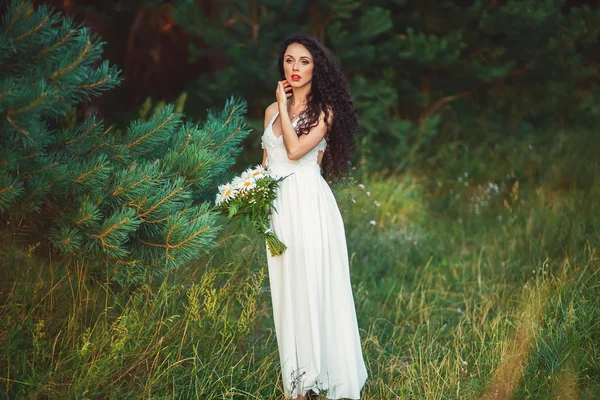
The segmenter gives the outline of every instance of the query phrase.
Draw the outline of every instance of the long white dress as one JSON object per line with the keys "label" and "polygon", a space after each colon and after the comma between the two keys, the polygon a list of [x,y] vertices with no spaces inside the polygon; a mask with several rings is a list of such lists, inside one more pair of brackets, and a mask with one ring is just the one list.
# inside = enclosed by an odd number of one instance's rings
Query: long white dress
{"label": "long white dress", "polygon": [[329,186],[322,176],[318,162],[318,151],[325,151],[326,145],[325,139],[299,160],[288,160],[282,136],[276,137],[271,127],[279,113],[275,113],[262,136],[262,146],[267,152],[266,166],[274,177],[290,175],[280,183],[271,218],[271,229],[288,247],[282,255],[271,256],[267,248],[268,267],[276,334],[279,351],[284,391],[287,398],[305,395],[310,390],[319,393],[324,390],[329,399],[359,399],[361,390],[367,378],[367,372],[363,358],[350,279],[348,256],[343,220],[334,196]]}

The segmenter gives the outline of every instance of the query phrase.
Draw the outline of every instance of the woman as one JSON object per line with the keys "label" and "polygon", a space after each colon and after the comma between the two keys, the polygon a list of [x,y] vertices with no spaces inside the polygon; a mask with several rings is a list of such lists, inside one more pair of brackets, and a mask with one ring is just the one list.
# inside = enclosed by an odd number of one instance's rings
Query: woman
{"label": "woman", "polygon": [[292,36],[283,42],[279,60],[280,80],[276,90],[277,101],[266,109],[262,146],[264,150],[263,167],[268,168],[273,176],[287,176],[279,185],[270,227],[289,248],[282,254],[274,257],[267,251],[270,284],[284,390],[287,398],[304,399],[314,393],[322,393],[330,399],[359,399],[367,374],[363,359],[351,287],[347,249],[343,221],[333,193],[321,173],[321,166],[326,177],[335,177],[347,172],[355,145],[353,135],[358,129],[357,115],[347,91],[345,79],[328,49],[310,36]]}

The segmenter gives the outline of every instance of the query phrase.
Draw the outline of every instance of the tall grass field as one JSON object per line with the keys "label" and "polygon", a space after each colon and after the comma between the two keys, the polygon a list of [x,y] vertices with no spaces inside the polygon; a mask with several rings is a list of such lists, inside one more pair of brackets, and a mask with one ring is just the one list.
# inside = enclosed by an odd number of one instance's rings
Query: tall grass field
{"label": "tall grass field", "polygon": [[[438,168],[406,168],[390,177],[364,172],[360,164],[348,180],[332,185],[345,222],[356,311],[369,377],[363,391],[363,399],[600,399],[600,171],[597,151],[600,141],[595,132],[571,132],[540,143],[524,139],[495,148],[439,152]],[[218,247],[200,260],[153,284],[124,288],[106,280],[106,272],[95,260],[81,259],[69,263],[51,258],[43,243],[28,243],[24,234],[1,236],[0,330],[0,399],[283,399],[266,264],[265,242],[246,228],[227,224],[220,234]]]}

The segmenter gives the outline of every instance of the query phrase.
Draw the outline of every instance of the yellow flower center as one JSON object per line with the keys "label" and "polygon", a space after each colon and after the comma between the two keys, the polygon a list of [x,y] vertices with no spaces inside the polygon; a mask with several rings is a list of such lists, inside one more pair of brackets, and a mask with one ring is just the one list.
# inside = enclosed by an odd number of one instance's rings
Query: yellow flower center
{"label": "yellow flower center", "polygon": [[246,187],[250,186],[251,184],[251,182],[247,181],[242,184]]}
{"label": "yellow flower center", "polygon": [[231,189],[227,189],[225,193],[225,196],[229,196],[230,195],[232,191]]}

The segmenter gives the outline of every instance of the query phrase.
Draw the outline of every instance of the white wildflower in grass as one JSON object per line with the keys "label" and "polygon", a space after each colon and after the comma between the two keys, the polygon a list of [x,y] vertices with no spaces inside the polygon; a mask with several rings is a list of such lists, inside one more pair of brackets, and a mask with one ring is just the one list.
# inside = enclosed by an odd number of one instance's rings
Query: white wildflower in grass
{"label": "white wildflower in grass", "polygon": [[358,185],[361,191],[364,191],[365,190],[365,186],[362,184],[360,184]]}
{"label": "white wildflower in grass", "polygon": [[499,191],[499,186],[492,182],[485,184],[479,184],[475,187],[473,187],[467,198],[469,202],[468,206],[469,206],[470,211],[477,215],[485,211],[486,208],[495,200],[500,196]]}
{"label": "white wildflower in grass", "polygon": [[219,186],[219,191],[216,197],[215,210],[225,216],[230,220],[237,218],[244,218],[249,220],[254,226],[257,232],[264,235],[270,252],[272,256],[281,254],[287,247],[284,243],[280,241],[270,227],[270,217],[278,186],[285,177],[274,179],[261,165],[254,168],[249,168],[230,182]]}
{"label": "white wildflower in grass", "polygon": [[374,226],[376,225],[376,221],[375,220],[371,220],[369,223]]}

